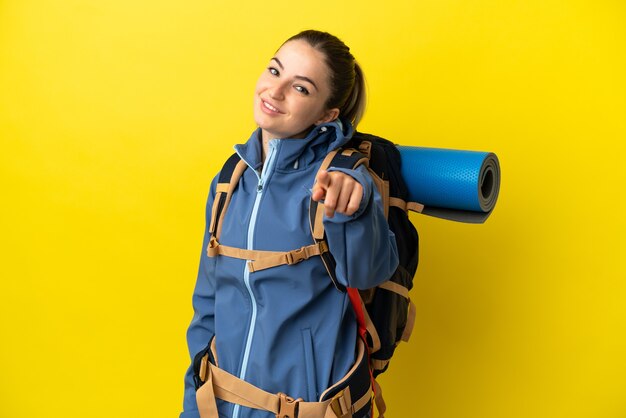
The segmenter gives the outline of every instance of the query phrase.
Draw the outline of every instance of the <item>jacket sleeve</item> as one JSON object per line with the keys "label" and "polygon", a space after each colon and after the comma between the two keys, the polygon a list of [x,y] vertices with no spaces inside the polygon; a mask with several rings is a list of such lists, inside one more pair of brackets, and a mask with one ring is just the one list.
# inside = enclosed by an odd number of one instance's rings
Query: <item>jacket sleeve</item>
{"label": "jacket sleeve", "polygon": [[184,388],[183,411],[179,418],[199,418],[196,400],[196,392],[193,377],[193,360],[196,354],[205,348],[214,335],[214,311],[215,291],[214,260],[209,258],[206,253],[210,235],[208,231],[210,223],[211,212],[218,177],[216,176],[212,183],[206,207],[206,222],[199,269],[192,300],[194,315],[187,331],[187,340],[189,353],[191,361],[184,378]]}
{"label": "jacket sleeve", "polygon": [[337,278],[342,285],[363,289],[373,287],[390,278],[398,264],[398,254],[395,236],[390,229],[384,214],[382,200],[367,169],[362,165],[353,170],[336,168],[330,168],[329,171],[340,171],[352,176],[363,186],[363,196],[359,209],[351,216],[337,213],[331,218],[324,217],[324,226],[327,236],[329,248],[337,264],[336,270]]}

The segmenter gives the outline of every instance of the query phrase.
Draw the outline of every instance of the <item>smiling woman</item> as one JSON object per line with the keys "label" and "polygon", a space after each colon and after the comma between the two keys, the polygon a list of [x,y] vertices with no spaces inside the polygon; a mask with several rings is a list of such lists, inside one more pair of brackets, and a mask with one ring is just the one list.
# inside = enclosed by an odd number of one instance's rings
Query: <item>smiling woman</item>
{"label": "smiling woman", "polygon": [[323,54],[309,45],[306,41],[295,40],[285,44],[271,60],[268,69],[261,74],[256,86],[254,114],[256,123],[262,130],[262,136],[266,145],[270,139],[279,138],[304,138],[312,125],[317,125],[336,119],[339,113],[339,108],[325,108],[330,92],[328,69],[324,63]]}
{"label": "smiling woman", "polygon": [[338,40],[334,42],[315,31],[305,31],[291,38],[280,48],[258,80],[255,92],[254,111],[255,121],[262,130],[265,152],[270,138],[304,138],[311,126],[335,120],[340,114],[356,128],[364,111],[365,105],[365,92],[362,71],[345,45]]}
{"label": "smiling woman", "polygon": [[[320,255],[331,250],[337,262],[336,273],[339,286],[366,289],[388,279],[398,264],[397,244],[385,218],[380,196],[366,168],[319,170],[326,156],[349,141],[363,113],[365,102],[363,75],[348,47],[336,37],[325,32],[305,31],[287,40],[273,56],[259,77],[254,94],[254,117],[258,127],[245,144],[235,146],[236,152],[212,184],[208,200],[204,244],[208,255],[202,257],[193,298],[194,316],[187,333],[191,363],[185,378],[184,411],[180,417],[298,417],[307,418],[343,416],[347,407],[355,418],[371,416],[371,381],[365,349],[358,336],[357,321],[347,292],[339,292],[331,280]],[[308,206],[312,200],[324,202],[323,222],[327,241],[312,245]]]}

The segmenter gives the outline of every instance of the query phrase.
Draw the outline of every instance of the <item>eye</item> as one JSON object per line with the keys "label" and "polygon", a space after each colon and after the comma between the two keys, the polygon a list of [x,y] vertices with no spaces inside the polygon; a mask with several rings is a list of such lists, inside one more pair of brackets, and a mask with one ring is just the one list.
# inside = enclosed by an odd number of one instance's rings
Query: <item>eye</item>
{"label": "eye", "polygon": [[268,70],[272,75],[277,76],[280,74],[278,70],[274,67],[268,67]]}
{"label": "eye", "polygon": [[310,95],[309,90],[302,86],[297,85],[297,86],[294,87],[297,91],[305,95]]}

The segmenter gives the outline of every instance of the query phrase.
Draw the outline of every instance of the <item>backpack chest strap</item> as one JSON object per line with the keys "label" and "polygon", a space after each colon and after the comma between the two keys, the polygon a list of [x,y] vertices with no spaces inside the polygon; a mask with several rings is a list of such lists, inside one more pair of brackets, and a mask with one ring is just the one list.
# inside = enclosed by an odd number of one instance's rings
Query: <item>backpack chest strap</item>
{"label": "backpack chest strap", "polygon": [[248,267],[250,272],[260,271],[265,269],[282,265],[293,265],[314,256],[318,256],[328,252],[328,247],[326,241],[322,241],[290,251],[282,252],[255,250],[250,250],[222,245],[213,237],[209,243],[207,250],[207,256],[212,257],[220,255],[239,259],[248,260]]}

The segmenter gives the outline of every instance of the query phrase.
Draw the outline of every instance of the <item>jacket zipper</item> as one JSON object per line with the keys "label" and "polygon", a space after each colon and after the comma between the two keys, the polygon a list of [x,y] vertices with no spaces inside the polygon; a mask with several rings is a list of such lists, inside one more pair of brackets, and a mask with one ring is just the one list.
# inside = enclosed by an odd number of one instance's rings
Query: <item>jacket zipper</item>
{"label": "jacket zipper", "polygon": [[[258,215],[258,210],[263,193],[264,187],[275,165],[275,159],[276,149],[278,145],[277,140],[271,140],[269,143],[269,151],[260,175],[255,169],[258,178],[257,191],[252,212],[247,235],[247,250],[253,250],[254,232]],[[243,360],[239,376],[240,379],[245,380],[252,342],[254,335],[257,313],[257,304],[250,283],[250,273],[247,261],[244,270],[244,282],[252,303],[252,313],[246,341]],[[235,404],[233,412],[233,418],[239,418],[240,404]]]}

